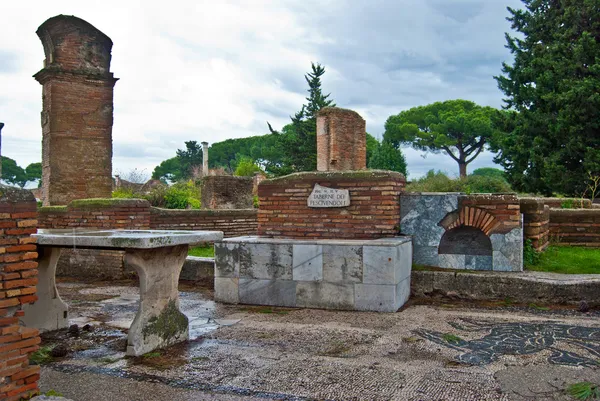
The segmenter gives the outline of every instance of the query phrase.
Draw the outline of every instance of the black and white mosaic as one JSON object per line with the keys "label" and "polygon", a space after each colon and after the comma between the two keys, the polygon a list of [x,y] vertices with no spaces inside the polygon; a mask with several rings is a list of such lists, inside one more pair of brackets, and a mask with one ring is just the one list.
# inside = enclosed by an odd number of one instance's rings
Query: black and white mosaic
{"label": "black and white mosaic", "polygon": [[485,322],[468,319],[460,319],[459,322],[449,322],[452,327],[465,332],[488,332],[482,338],[471,340],[464,340],[459,337],[428,330],[417,330],[416,334],[435,343],[462,352],[456,359],[460,362],[475,365],[484,365],[494,362],[504,355],[527,355],[549,350],[548,362],[555,364],[574,366],[600,366],[600,328],[558,324],[552,322],[530,323],[497,323]]}

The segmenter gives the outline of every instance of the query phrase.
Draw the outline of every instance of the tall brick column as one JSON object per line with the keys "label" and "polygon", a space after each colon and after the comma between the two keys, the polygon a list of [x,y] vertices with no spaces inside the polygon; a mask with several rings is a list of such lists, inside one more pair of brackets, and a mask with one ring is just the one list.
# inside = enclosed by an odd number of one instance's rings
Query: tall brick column
{"label": "tall brick column", "polygon": [[113,113],[113,87],[117,80],[110,71],[112,40],[86,21],[73,16],[60,15],[49,19],[38,28],[37,33],[43,44],[45,55],[44,68],[33,76],[43,86],[42,135],[42,197],[44,205],[65,205],[74,199],[91,198],[107,198],[111,196],[112,184],[112,135]]}
{"label": "tall brick column", "polygon": [[320,110],[317,115],[317,171],[336,171],[359,170],[366,169],[366,122],[359,114],[351,110],[332,107],[327,107]]}
{"label": "tall brick column", "polygon": [[36,301],[37,269],[37,257],[35,239],[29,235],[36,232],[36,202],[31,192],[11,187],[0,186],[0,384],[0,400],[14,401],[29,397],[38,391],[39,366],[29,366],[29,355],[39,348],[40,339],[38,329],[21,326],[20,319],[24,315],[23,305]]}

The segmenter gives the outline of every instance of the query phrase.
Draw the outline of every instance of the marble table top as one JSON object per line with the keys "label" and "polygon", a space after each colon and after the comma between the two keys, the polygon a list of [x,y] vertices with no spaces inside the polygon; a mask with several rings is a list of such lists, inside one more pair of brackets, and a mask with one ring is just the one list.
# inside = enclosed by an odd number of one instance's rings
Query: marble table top
{"label": "marble table top", "polygon": [[43,246],[101,248],[115,248],[124,249],[128,248],[147,249],[205,242],[215,242],[223,239],[223,231],[186,231],[164,230],[96,230],[74,229],[40,229],[34,236],[37,240],[37,244]]}

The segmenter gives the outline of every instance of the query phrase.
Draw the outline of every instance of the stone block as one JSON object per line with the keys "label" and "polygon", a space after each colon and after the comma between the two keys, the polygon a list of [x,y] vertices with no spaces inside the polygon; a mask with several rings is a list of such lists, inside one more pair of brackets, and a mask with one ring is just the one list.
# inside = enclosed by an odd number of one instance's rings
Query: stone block
{"label": "stone block", "polygon": [[365,245],[363,248],[363,284],[396,284],[398,281],[395,276],[396,265],[398,254],[397,247],[381,246],[369,246]]}
{"label": "stone block", "polygon": [[239,278],[219,277],[215,277],[214,282],[214,295],[215,301],[226,303],[236,304],[239,303]]}
{"label": "stone block", "polygon": [[397,253],[395,269],[395,281],[401,281],[409,277],[411,273],[412,267],[412,246],[411,242],[406,242],[396,247]]}
{"label": "stone block", "polygon": [[460,269],[465,269],[465,261],[466,255],[462,254],[439,254],[439,267],[443,268]]}
{"label": "stone block", "polygon": [[298,281],[321,281],[323,278],[323,251],[321,245],[293,245],[293,280]]}
{"label": "stone block", "polygon": [[239,277],[240,267],[239,262],[240,244],[223,242],[217,242],[214,244],[215,250],[215,277]]}
{"label": "stone block", "polygon": [[358,283],[362,282],[363,276],[363,251],[362,246],[358,245],[354,246],[323,245],[323,280],[327,282],[336,283]]}
{"label": "stone block", "polygon": [[296,306],[300,307],[313,308],[348,310],[354,309],[354,284],[345,284],[322,282],[298,282],[296,288]]}
{"label": "stone block", "polygon": [[474,255],[465,255],[465,269],[478,270],[492,270],[492,256]]}
{"label": "stone block", "polygon": [[292,244],[264,244],[266,243],[258,244],[246,243],[240,245],[240,278],[248,279],[279,280],[292,280]]}
{"label": "stone block", "polygon": [[396,289],[396,300],[398,309],[404,305],[408,300],[410,296],[411,292],[411,276],[403,280],[397,284]]}
{"label": "stone block", "polygon": [[391,284],[387,285],[369,284],[355,284],[355,309],[363,311],[394,312],[398,310],[396,299],[396,285]]}
{"label": "stone block", "polygon": [[240,279],[239,282],[239,302],[245,304],[268,305],[277,306],[292,307],[296,307],[296,282],[289,280],[282,280]]}
{"label": "stone block", "polygon": [[439,266],[438,246],[419,246],[415,244],[413,246],[413,263],[428,266]]}

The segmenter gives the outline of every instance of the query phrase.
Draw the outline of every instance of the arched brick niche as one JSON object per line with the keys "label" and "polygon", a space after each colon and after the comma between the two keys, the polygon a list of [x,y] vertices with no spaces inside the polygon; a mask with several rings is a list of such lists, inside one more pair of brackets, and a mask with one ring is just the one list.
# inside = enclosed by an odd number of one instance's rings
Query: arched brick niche
{"label": "arched brick niche", "polygon": [[459,269],[508,271],[522,271],[522,253],[523,239],[522,222],[518,198],[513,194],[482,194],[468,195],[457,193],[404,193],[401,197],[401,233],[413,236],[413,262],[417,264],[446,268]]}

